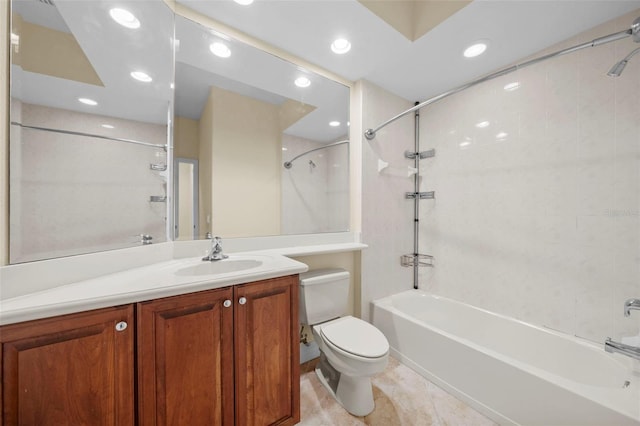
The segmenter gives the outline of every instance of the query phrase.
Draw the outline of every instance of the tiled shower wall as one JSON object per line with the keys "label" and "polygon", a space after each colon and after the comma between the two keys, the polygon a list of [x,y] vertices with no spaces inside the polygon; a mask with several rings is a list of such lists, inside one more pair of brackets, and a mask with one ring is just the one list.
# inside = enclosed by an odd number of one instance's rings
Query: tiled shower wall
{"label": "tiled shower wall", "polygon": [[[281,181],[282,189],[281,230],[282,234],[300,234],[347,231],[349,226],[348,205],[348,145],[345,144],[313,152],[296,159],[290,169],[282,168]],[[322,147],[326,144],[286,134],[282,134],[282,143],[283,150],[282,163],[308,151]]]}
{"label": "tiled shower wall", "polygon": [[[11,125],[10,230],[10,262],[16,263],[140,245],[140,234],[151,234],[155,243],[166,241],[166,202],[149,202],[151,195],[166,196],[166,178],[164,174],[150,169],[152,163],[166,164],[167,153],[162,149],[82,136],[30,130]],[[166,126],[64,110],[23,103],[12,100],[12,119],[28,125],[75,131],[111,137],[134,139],[161,145],[166,144]],[[104,122],[116,126],[112,130],[100,127]]]}
{"label": "tiled shower wall", "polygon": [[[461,92],[421,111],[421,150],[436,148],[437,157],[422,162],[421,192],[435,190],[437,199],[421,201],[421,252],[436,256],[434,269],[421,270],[420,286],[429,291],[532,323],[596,341],[640,333],[640,314],[623,317],[623,301],[640,295],[640,57],[631,60],[620,78],[607,77],[609,68],[639,45],[626,39],[541,63]],[[534,55],[538,56],[627,28],[640,11],[636,11]],[[517,83],[516,90],[507,90],[508,83]]]}
{"label": "tiled shower wall", "polygon": [[[361,239],[369,247],[361,252],[361,317],[369,320],[370,301],[413,288],[413,274],[411,269],[400,266],[400,255],[413,253],[413,204],[404,198],[406,192],[413,190],[413,180],[408,174],[408,166],[413,163],[404,157],[404,150],[414,150],[414,137],[413,118],[406,117],[379,132],[374,140],[368,142],[361,135],[362,141],[362,208]],[[366,81],[359,81],[355,88],[362,116],[361,120],[365,129],[382,122],[411,106],[411,103],[388,92]],[[387,167],[379,171],[380,162],[388,163]]]}

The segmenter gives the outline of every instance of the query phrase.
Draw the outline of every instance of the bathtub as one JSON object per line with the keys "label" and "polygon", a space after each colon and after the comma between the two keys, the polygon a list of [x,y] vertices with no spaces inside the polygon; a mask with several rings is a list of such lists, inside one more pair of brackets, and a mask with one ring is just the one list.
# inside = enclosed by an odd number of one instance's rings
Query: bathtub
{"label": "bathtub", "polygon": [[445,298],[436,296],[417,290],[411,290],[372,302],[372,323],[381,330],[389,340],[392,355],[425,377],[500,424],[541,425],[596,425],[601,426],[640,425],[640,362],[621,355],[605,353],[602,345],[597,345]]}

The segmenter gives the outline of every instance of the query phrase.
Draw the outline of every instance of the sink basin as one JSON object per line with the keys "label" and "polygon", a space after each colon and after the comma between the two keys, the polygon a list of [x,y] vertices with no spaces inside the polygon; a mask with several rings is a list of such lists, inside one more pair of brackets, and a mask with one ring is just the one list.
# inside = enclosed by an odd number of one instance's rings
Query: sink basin
{"label": "sink basin", "polygon": [[198,264],[180,269],[175,272],[176,275],[185,276],[213,275],[226,273],[243,271],[261,266],[263,262],[261,260],[249,259],[236,259],[230,258],[218,261],[203,261]]}

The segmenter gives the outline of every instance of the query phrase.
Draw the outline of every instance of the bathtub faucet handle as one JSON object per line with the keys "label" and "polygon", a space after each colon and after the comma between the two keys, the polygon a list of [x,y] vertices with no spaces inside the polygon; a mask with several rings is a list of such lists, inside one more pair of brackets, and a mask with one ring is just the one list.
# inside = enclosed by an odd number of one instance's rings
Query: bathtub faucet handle
{"label": "bathtub faucet handle", "polygon": [[631,313],[629,312],[632,310],[640,310],[640,299],[632,298],[631,299],[627,299],[624,304],[624,315],[625,317],[629,317]]}

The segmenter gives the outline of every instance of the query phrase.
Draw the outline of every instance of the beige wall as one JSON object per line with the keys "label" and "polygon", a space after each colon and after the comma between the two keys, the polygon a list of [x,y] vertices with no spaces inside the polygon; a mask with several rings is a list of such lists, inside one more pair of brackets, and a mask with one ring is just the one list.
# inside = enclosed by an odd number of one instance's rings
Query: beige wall
{"label": "beige wall", "polygon": [[199,121],[183,117],[176,116],[174,123],[174,158],[180,158],[199,159]]}
{"label": "beige wall", "polygon": [[281,196],[280,173],[281,153],[280,132],[278,114],[280,107],[214,87],[212,87],[207,105],[200,120],[201,154],[200,161],[206,170],[205,163],[211,162],[211,170],[201,174],[203,187],[209,192],[211,198],[204,208],[210,210],[213,233],[231,237],[261,236],[276,235],[280,234],[280,210]]}
{"label": "beige wall", "polygon": [[23,70],[27,71],[85,83],[94,85],[103,86],[102,82],[73,35],[24,21],[20,15],[13,14],[13,30],[20,38],[19,49],[13,53],[12,62],[20,66]]}
{"label": "beige wall", "polygon": [[[9,77],[9,53],[7,48],[9,44],[9,31],[0,31],[0,138],[0,265],[6,265],[8,261],[8,193],[9,172],[8,155],[8,110],[9,98],[8,93]],[[0,0],[0,21],[4,28],[9,28],[9,2],[6,0]]]}

